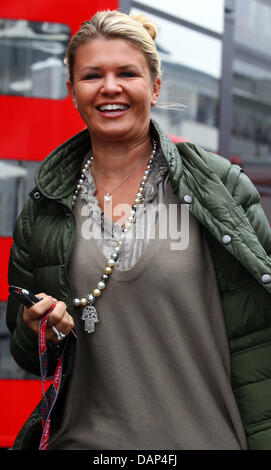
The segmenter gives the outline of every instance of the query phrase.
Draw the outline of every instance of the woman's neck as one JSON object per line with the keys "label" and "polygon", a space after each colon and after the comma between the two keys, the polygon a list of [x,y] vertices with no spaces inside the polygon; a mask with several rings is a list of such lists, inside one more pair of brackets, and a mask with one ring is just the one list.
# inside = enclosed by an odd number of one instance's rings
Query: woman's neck
{"label": "woman's neck", "polygon": [[136,142],[101,142],[94,139],[92,141],[92,149],[93,161],[92,165],[96,173],[105,178],[115,179],[117,180],[123,177],[137,165],[146,160],[151,153],[152,147],[150,136],[148,135],[147,137]]}

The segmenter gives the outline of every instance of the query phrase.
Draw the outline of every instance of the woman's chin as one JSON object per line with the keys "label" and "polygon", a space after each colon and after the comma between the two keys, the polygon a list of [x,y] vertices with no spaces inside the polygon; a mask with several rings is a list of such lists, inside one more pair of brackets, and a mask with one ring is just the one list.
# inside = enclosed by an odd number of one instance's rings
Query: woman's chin
{"label": "woman's chin", "polygon": [[95,129],[96,130],[90,129],[89,129],[91,137],[94,138],[98,138],[101,140],[112,140],[110,141],[119,140],[127,140],[128,138],[133,139],[133,126],[132,128],[127,126],[120,126],[118,123],[117,125],[103,126],[103,128],[99,130]]}

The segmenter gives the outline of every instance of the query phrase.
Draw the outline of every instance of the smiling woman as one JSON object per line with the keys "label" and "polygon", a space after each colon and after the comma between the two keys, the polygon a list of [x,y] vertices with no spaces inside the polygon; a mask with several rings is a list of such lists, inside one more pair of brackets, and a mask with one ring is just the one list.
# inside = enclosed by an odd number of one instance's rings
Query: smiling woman
{"label": "smiling woman", "polygon": [[[38,406],[16,439],[13,449],[129,449],[232,450],[252,448],[271,448],[266,422],[270,419],[271,373],[270,349],[271,237],[269,225],[261,208],[257,191],[237,166],[192,144],[174,144],[150,115],[151,107],[156,105],[161,85],[160,62],[155,45],[156,27],[145,17],[134,18],[116,11],[97,12],[91,20],[84,23],[69,45],[66,60],[69,72],[67,84],[73,102],[87,128],[53,151],[42,164],[36,175],[36,186],[16,225],[10,259],[9,282],[32,291],[43,299],[22,311],[13,299],[9,298],[7,322],[12,333],[11,350],[17,363],[30,372],[39,374],[43,363],[42,348],[47,341],[48,374],[56,370],[59,381],[48,393],[49,404],[57,402],[54,407]],[[174,226],[166,225],[172,210]],[[189,243],[182,243],[182,233],[188,234]],[[44,315],[48,310],[47,329],[44,328]],[[60,384],[61,393],[56,401],[55,393]]]}
{"label": "smiling woman", "polygon": [[[147,60],[139,49],[123,39],[104,39],[100,38],[88,42],[78,48],[74,64],[72,80],[67,83],[75,106],[88,127],[92,140],[92,146],[96,167],[100,166],[104,167],[104,152],[112,153],[112,139],[114,139],[115,153],[118,157],[119,164],[117,169],[115,161],[114,168],[117,174],[120,172],[125,174],[135,164],[135,156],[129,153],[129,148],[137,147],[137,151],[144,159],[150,148],[149,129],[151,104],[158,98],[160,86],[160,79],[152,80]],[[106,143],[110,147],[110,152],[107,152]],[[125,167],[123,163],[122,154],[125,159]],[[116,139],[120,139],[117,144]]]}

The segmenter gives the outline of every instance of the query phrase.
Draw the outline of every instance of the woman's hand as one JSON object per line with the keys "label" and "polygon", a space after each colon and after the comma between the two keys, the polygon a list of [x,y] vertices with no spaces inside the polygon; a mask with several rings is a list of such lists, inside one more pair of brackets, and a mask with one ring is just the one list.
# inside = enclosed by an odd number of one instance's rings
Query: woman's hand
{"label": "woman's hand", "polygon": [[60,343],[61,339],[58,338],[57,334],[52,327],[56,328],[58,332],[59,332],[65,335],[68,335],[74,327],[74,322],[72,317],[66,310],[66,305],[63,301],[58,301],[52,297],[44,293],[40,293],[42,294],[37,294],[38,297],[42,297],[42,300],[33,305],[29,308],[24,307],[23,314],[23,319],[28,328],[34,332],[37,336],[39,333],[39,323],[43,315],[54,305],[55,305],[49,315],[47,325],[46,339],[55,343]]}

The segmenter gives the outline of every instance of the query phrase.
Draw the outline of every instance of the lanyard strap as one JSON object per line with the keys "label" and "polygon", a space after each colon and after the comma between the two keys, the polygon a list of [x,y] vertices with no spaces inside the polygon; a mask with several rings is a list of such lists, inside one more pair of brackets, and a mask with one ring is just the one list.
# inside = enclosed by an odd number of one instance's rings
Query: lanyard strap
{"label": "lanyard strap", "polygon": [[45,393],[45,386],[47,374],[48,359],[46,337],[46,330],[48,318],[55,305],[53,304],[49,310],[45,314],[42,318],[39,325],[39,352],[40,368],[42,384],[41,414],[42,431],[42,435],[39,447],[39,450],[48,450],[48,446],[50,433],[51,417],[51,413],[56,401],[59,392],[62,375],[63,361],[65,346],[58,360],[51,387],[52,387],[49,403]]}

